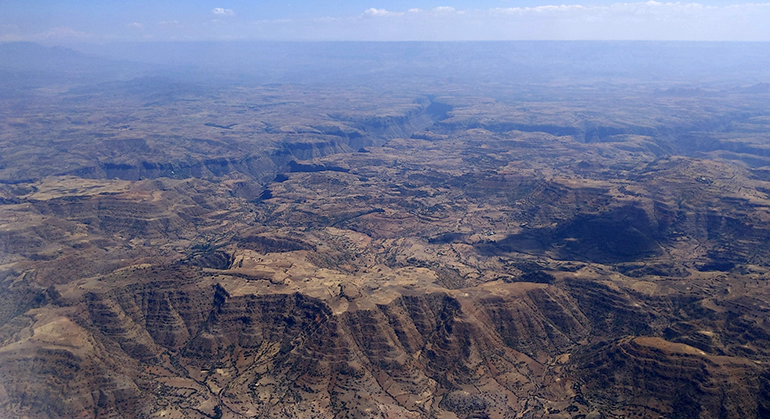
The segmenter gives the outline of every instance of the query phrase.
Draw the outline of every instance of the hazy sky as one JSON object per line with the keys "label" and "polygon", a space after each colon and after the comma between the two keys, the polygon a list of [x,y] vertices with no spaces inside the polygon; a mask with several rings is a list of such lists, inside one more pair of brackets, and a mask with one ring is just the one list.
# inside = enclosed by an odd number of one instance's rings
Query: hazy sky
{"label": "hazy sky", "polygon": [[527,39],[572,40],[733,40],[770,41],[770,3],[741,3],[729,0],[711,0],[701,3],[676,2],[668,3],[654,1],[621,3],[608,0],[568,2],[564,4],[547,0],[486,0],[474,1],[390,0],[265,1],[145,0],[128,1],[106,0],[99,1],[49,0],[32,1],[0,0],[0,41],[28,40],[49,44],[64,44],[80,42],[203,40],[252,39],[290,40],[507,40]]}

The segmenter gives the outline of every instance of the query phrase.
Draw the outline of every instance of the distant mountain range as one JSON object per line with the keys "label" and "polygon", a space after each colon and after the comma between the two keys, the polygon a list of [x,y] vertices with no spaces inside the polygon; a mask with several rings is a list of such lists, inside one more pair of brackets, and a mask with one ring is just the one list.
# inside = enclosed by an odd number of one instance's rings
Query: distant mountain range
{"label": "distant mountain range", "polygon": [[79,45],[73,49],[43,46],[27,42],[0,44],[0,71],[4,75],[0,88],[33,88],[52,84],[71,83],[76,84],[126,79],[148,75],[161,75],[180,79],[233,81],[252,83],[335,83],[386,86],[421,79],[473,85],[482,88],[498,84],[569,83],[576,80],[617,83],[643,80],[655,83],[738,82],[749,85],[767,81],[767,70],[770,66],[770,44],[762,43],[555,41],[484,42],[401,42],[383,43],[361,42],[191,42],[117,43],[102,45]]}
{"label": "distant mountain range", "polygon": [[0,43],[0,91],[12,91],[25,90],[54,85],[60,85],[85,84],[110,80],[129,79],[144,74],[154,67],[149,65],[93,55],[62,47],[48,47],[29,42]]}

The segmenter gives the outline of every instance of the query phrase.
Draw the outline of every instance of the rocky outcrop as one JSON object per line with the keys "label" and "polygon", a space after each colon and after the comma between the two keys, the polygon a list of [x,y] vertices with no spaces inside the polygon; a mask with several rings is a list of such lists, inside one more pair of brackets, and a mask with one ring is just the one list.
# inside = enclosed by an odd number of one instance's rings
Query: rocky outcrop
{"label": "rocky outcrop", "polygon": [[764,417],[769,403],[767,390],[769,383],[766,376],[756,364],[726,357],[710,357],[703,352],[687,345],[671,343],[659,338],[625,338],[618,341],[603,343],[582,350],[572,360],[575,376],[582,385],[582,394],[589,403],[594,403],[617,412],[669,417],[696,418],[724,418]]}
{"label": "rocky outcrop", "polygon": [[[194,377],[198,389],[187,401],[189,413],[219,411],[271,417],[283,412],[315,418],[338,414],[357,415],[385,405],[394,414],[427,417],[436,412],[479,415],[513,414],[517,399],[533,389],[542,373],[533,357],[542,358],[568,349],[586,334],[586,321],[569,297],[553,288],[535,288],[512,301],[493,298],[464,303],[444,292],[400,297],[387,304],[333,314],[326,302],[300,294],[232,295],[219,283],[208,288],[184,281],[156,281],[141,285],[133,285],[105,294],[88,292],[80,303],[88,309],[81,325],[90,331],[87,340],[103,346],[83,348],[78,356],[64,350],[69,367],[62,369],[63,358],[48,355],[33,362],[45,369],[33,373],[39,379],[58,373],[80,386],[67,389],[69,407],[61,407],[64,393],[33,401],[37,408],[54,411],[48,416],[22,408],[18,410],[41,417],[58,417],[103,405],[120,415],[133,414],[137,399],[154,393],[142,403],[142,412],[158,412],[182,388],[163,377],[170,373],[181,383]],[[133,363],[168,369],[160,376],[143,374],[119,378],[137,383],[129,388],[114,384],[99,386],[99,393],[90,393],[86,372],[105,368],[105,360],[93,355],[104,352],[131,358]],[[345,294],[351,305],[365,297],[352,291]],[[20,401],[24,394],[6,386],[7,396]],[[158,394],[157,383],[163,383],[168,388]]]}
{"label": "rocky outcrop", "polygon": [[476,315],[482,324],[487,324],[493,327],[507,346],[535,358],[551,357],[565,352],[588,336],[592,324],[570,296],[554,288],[536,288],[526,293],[523,298],[512,299],[494,298],[481,299],[476,303],[479,311]]}
{"label": "rocky outcrop", "polygon": [[437,101],[422,99],[417,101],[409,110],[400,115],[393,115],[357,117],[352,117],[342,114],[331,115],[334,119],[348,123],[377,140],[372,144],[361,144],[361,146],[380,145],[385,141],[396,138],[410,138],[414,132],[422,131],[431,126],[436,122],[448,118],[453,106]]}
{"label": "rocky outcrop", "polygon": [[276,174],[277,167],[269,152],[261,155],[254,155],[243,158],[207,158],[201,155],[199,160],[192,162],[188,160],[172,161],[152,161],[104,162],[97,165],[83,167],[65,172],[59,175],[72,175],[85,178],[96,179],[110,179],[133,180],[167,178],[177,179],[196,178],[203,178],[207,179],[219,177],[232,173],[240,173],[248,175],[260,180],[268,179]]}

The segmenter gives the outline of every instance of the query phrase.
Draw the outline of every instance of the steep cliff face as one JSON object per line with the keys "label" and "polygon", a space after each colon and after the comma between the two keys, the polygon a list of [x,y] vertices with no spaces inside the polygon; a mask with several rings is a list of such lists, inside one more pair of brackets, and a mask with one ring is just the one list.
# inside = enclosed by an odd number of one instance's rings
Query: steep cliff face
{"label": "steep cliff face", "polygon": [[[568,293],[552,285],[521,283],[496,286],[496,296],[489,296],[489,286],[431,293],[407,293],[388,302],[371,305],[382,297],[343,287],[338,296],[310,297],[297,293],[241,293],[244,282],[188,271],[169,270],[163,273],[137,269],[138,278],[161,276],[167,279],[120,286],[108,292],[88,292],[79,297],[57,297],[58,315],[33,316],[30,322],[5,325],[4,330],[13,330],[0,353],[4,369],[3,394],[10,403],[5,411],[40,417],[60,417],[95,411],[98,417],[173,414],[201,417],[221,414],[225,417],[277,417],[283,415],[310,417],[406,416],[423,417],[450,414],[460,417],[502,417],[570,413],[607,411],[690,417],[721,417],[723,410],[753,417],[767,411],[768,382],[760,365],[740,357],[716,356],[687,345],[656,338],[612,338],[630,332],[646,334],[626,318],[643,317],[648,309],[605,287],[572,287]],[[598,332],[610,337],[609,341],[585,346],[585,341]],[[574,351],[567,364],[552,361]],[[77,312],[83,309],[74,322],[63,315]],[[341,301],[348,309],[334,309]]]}
{"label": "steep cliff face", "polygon": [[146,406],[142,399],[144,391],[131,377],[132,372],[139,366],[135,360],[110,347],[113,343],[99,339],[67,317],[48,316],[44,319],[38,319],[29,331],[16,336],[0,350],[0,362],[3,366],[2,386],[5,403],[2,410],[10,417],[22,417],[26,416],[44,418],[97,416],[102,417],[125,417],[141,415]]}
{"label": "steep cliff face", "polygon": [[757,364],[734,358],[711,356],[702,351],[687,345],[672,343],[659,338],[625,338],[618,341],[606,343],[582,352],[573,359],[573,367],[584,397],[591,401],[608,407],[620,414],[642,414],[658,416],[703,418],[736,417],[765,417],[769,403],[767,389],[769,384],[765,375]]}
{"label": "steep cliff face", "polygon": [[[587,321],[567,295],[552,287],[509,285],[518,298],[471,299],[442,292],[401,296],[385,304],[371,305],[367,296],[350,290],[328,301],[297,294],[231,295],[222,284],[203,278],[203,282],[166,280],[117,288],[107,293],[89,292],[64,304],[69,307],[83,307],[85,316],[73,323],[37,326],[45,321],[37,319],[33,334],[4,349],[4,363],[16,375],[30,361],[44,369],[31,371],[36,381],[68,379],[69,387],[47,395],[48,400],[26,398],[24,387],[4,385],[4,395],[17,403],[17,411],[42,417],[56,417],[103,407],[123,416],[135,414],[140,399],[142,412],[164,412],[170,402],[178,412],[190,415],[225,413],[225,417],[290,415],[312,417],[373,415],[426,417],[439,414],[509,416],[542,383],[544,371],[541,361],[570,348],[586,334]],[[37,338],[67,346],[39,358],[10,358],[11,348],[29,344]],[[113,370],[113,378],[93,394],[91,390],[104,372]],[[335,314],[330,307],[340,298],[349,300],[348,310]],[[47,405],[51,413],[29,410],[34,405]],[[64,333],[73,342],[64,342],[56,333]],[[189,394],[185,403],[177,403],[181,394]]]}
{"label": "steep cliff face", "polygon": [[372,145],[382,145],[385,141],[396,138],[409,138],[415,133],[426,129],[432,126],[437,122],[448,118],[453,106],[436,100],[420,99],[403,111],[394,114],[358,117],[353,117],[343,114],[330,115],[336,119],[350,124],[362,132],[376,139]]}
{"label": "steep cliff face", "polygon": [[482,299],[476,303],[479,311],[477,317],[481,323],[492,326],[507,346],[537,359],[545,359],[567,351],[578,342],[586,338],[591,324],[586,316],[578,307],[574,299],[555,287],[533,289],[520,298],[513,299],[495,298]]}
{"label": "steep cliff face", "polygon": [[[156,148],[149,147],[146,141],[120,142],[116,147],[116,140],[111,140],[106,148],[112,153],[123,151],[120,157],[121,161],[108,161],[75,169],[69,169],[64,173],[92,179],[117,179],[128,180],[155,179],[163,177],[176,179],[195,178],[210,179],[236,173],[247,175],[263,182],[271,180],[277,173],[286,169],[289,162],[297,160],[310,160],[334,154],[352,152],[364,147],[377,146],[393,138],[409,138],[413,133],[429,127],[437,120],[445,116],[445,112],[438,112],[429,101],[411,107],[399,114],[383,116],[370,116],[353,119],[340,119],[345,124],[321,125],[314,127],[287,127],[277,130],[267,130],[257,142],[266,143],[257,150],[253,142],[245,146],[248,155],[213,158],[203,150],[192,150],[184,160],[169,159],[160,161],[152,155],[161,154]],[[125,159],[126,155],[142,156],[148,160]]]}
{"label": "steep cliff face", "polygon": [[[209,179],[234,173],[240,173],[259,179],[270,178],[277,169],[269,150],[263,154],[249,155],[245,157],[211,158],[206,155],[189,156],[184,160],[175,160],[171,159],[159,161],[151,156],[157,152],[149,152],[145,157],[153,160],[122,162],[118,163],[106,162],[96,165],[73,170],[65,173],[87,178],[98,179],[110,179],[133,180],[165,178],[181,179],[192,178],[202,178]],[[276,149],[271,144],[270,149]]]}

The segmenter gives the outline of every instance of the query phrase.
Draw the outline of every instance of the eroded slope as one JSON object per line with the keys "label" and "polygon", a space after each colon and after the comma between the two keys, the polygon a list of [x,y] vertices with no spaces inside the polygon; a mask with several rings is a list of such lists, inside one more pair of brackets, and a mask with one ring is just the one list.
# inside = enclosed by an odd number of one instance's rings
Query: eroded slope
{"label": "eroded slope", "polygon": [[[661,152],[680,139],[655,132],[627,132],[595,144],[543,110],[532,114],[557,126],[512,124],[502,110],[513,109],[488,99],[434,99],[407,103],[400,113],[351,111],[296,119],[297,127],[263,127],[252,143],[230,120],[197,125],[196,130],[216,129],[222,139],[192,142],[180,137],[116,139],[124,150],[95,140],[86,158],[95,170],[51,172],[50,168],[32,167],[26,180],[9,164],[0,191],[0,288],[0,408],[8,416],[51,417],[406,417],[422,418],[611,417],[763,417],[770,407],[767,363],[770,356],[768,241],[769,185],[762,167]],[[291,138],[312,138],[345,137],[345,146],[315,153],[319,143],[275,154]],[[253,172],[229,154],[269,159],[270,166]],[[258,109],[270,109],[276,99],[261,98]],[[340,131],[321,132],[331,118]],[[85,126],[75,136],[104,130]],[[191,143],[208,145],[194,152]]]}

